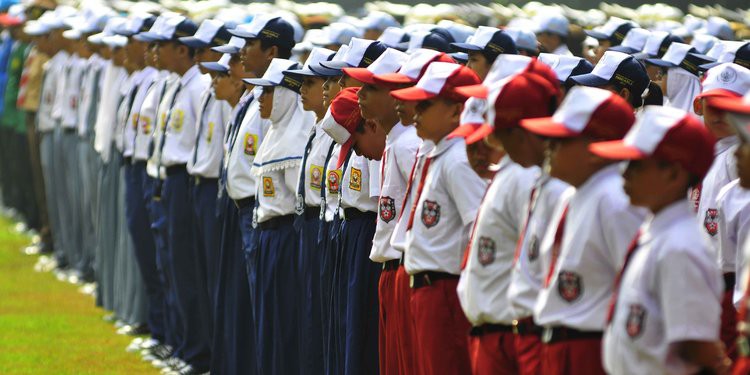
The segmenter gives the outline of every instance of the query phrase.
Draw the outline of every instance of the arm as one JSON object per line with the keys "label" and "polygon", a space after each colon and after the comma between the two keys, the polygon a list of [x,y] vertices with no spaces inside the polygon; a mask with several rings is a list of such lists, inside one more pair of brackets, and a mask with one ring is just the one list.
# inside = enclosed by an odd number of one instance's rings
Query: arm
{"label": "arm", "polygon": [[722,374],[729,374],[733,362],[726,355],[722,341],[705,341],[687,340],[674,343],[675,353],[685,362],[695,365],[701,369],[699,373]]}

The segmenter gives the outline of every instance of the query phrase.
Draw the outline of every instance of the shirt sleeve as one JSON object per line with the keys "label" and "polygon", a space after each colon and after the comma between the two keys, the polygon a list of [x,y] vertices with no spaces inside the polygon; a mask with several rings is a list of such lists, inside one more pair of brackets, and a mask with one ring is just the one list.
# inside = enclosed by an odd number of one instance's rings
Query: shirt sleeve
{"label": "shirt sleeve", "polygon": [[301,167],[296,168],[286,168],[284,171],[284,182],[285,186],[289,191],[293,192],[296,197],[297,187],[299,178],[298,174]]}
{"label": "shirt sleeve", "polygon": [[[478,175],[470,166],[464,150],[464,154],[462,158],[457,158],[457,163],[446,163],[442,172],[446,187],[454,203],[464,225],[468,225],[475,220],[480,203],[487,187],[487,182]],[[445,155],[445,157],[451,157],[454,155]]]}
{"label": "shirt sleeve", "polygon": [[370,197],[378,198],[380,195],[380,172],[381,164],[382,160],[369,160],[367,161],[369,172],[369,189]]}
{"label": "shirt sleeve", "polygon": [[632,242],[636,235],[645,218],[645,213],[642,209],[631,206],[627,200],[628,198],[624,196],[602,201],[606,204],[601,205],[599,213],[600,221],[602,223],[604,239],[611,258],[611,264],[614,270],[619,270],[622,266],[626,254],[629,246]]}
{"label": "shirt sleeve", "polygon": [[659,264],[656,275],[656,289],[659,296],[659,302],[663,312],[665,333],[668,342],[672,343],[688,340],[713,341],[719,338],[720,317],[721,311],[720,301],[721,285],[719,271],[715,263],[708,254],[701,255],[686,251],[668,251],[657,260]]}

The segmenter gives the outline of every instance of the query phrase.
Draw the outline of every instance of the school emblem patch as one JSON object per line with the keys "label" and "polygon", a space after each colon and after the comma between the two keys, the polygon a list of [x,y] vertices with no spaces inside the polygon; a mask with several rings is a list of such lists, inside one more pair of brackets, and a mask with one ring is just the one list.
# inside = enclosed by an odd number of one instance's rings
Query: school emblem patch
{"label": "school emblem patch", "polygon": [[558,293],[566,302],[571,303],[579,299],[582,293],[583,286],[582,283],[582,279],[580,275],[574,272],[568,271],[561,271],[558,276]]}
{"label": "school emblem patch", "polygon": [[320,190],[322,183],[322,175],[323,171],[321,166],[311,165],[310,168],[310,188],[314,190]]}
{"label": "school emblem patch", "polygon": [[350,180],[349,187],[352,190],[357,191],[361,191],[361,170],[352,167],[351,170]]}
{"label": "school emblem patch", "polygon": [[173,111],[170,118],[170,122],[169,126],[173,132],[178,133],[182,132],[184,121],[184,111],[178,109]]}
{"label": "school emblem patch", "polygon": [[257,143],[258,139],[257,135],[252,134],[250,133],[246,133],[244,139],[244,151],[245,155],[252,156],[256,155],[257,149]]}
{"label": "school emblem patch", "polygon": [[488,237],[481,236],[478,240],[477,246],[478,250],[477,254],[479,263],[483,266],[486,266],[494,262],[495,258],[496,250],[496,244],[494,240]]}
{"label": "school emblem patch", "polygon": [[138,125],[138,115],[139,114],[135,113],[131,116],[131,125],[133,130],[136,131],[137,131]]}
{"label": "school emblem patch", "polygon": [[709,235],[714,236],[718,233],[718,209],[707,209],[704,220],[704,226],[707,231]]}
{"label": "school emblem patch", "polygon": [[74,110],[77,108],[77,103],[78,101],[76,96],[70,98],[70,108]]}
{"label": "school emblem patch", "polygon": [[626,321],[626,331],[629,337],[636,338],[642,334],[643,328],[644,323],[646,318],[646,309],[642,305],[638,304],[630,304],[628,315]]}
{"label": "school emblem patch", "polygon": [[209,122],[207,131],[206,140],[207,143],[211,143],[213,136],[214,129],[215,127],[215,123],[213,122]]}
{"label": "school emblem patch", "polygon": [[275,195],[275,191],[273,183],[272,177],[268,177],[264,176],[262,179],[263,191],[263,195],[266,197],[272,197]]}
{"label": "school emblem patch", "polygon": [[328,194],[338,194],[340,188],[341,174],[341,170],[334,170],[328,172],[327,182],[328,188]]}
{"label": "school emblem patch", "polygon": [[539,241],[537,236],[536,234],[531,237],[528,247],[527,251],[528,255],[528,260],[531,261],[535,261],[539,256]]}
{"label": "school emblem patch", "polygon": [[396,216],[396,212],[394,199],[386,196],[379,199],[379,213],[380,219],[386,223],[388,223],[393,220]]}
{"label": "school emblem patch", "polygon": [[440,217],[440,212],[441,208],[439,204],[435,201],[425,200],[423,204],[422,211],[421,219],[424,225],[428,228],[433,227],[439,223]]}
{"label": "school emblem patch", "polygon": [[153,129],[152,128],[151,120],[150,118],[145,116],[141,116],[140,119],[142,125],[141,127],[143,134],[149,135],[151,134]]}

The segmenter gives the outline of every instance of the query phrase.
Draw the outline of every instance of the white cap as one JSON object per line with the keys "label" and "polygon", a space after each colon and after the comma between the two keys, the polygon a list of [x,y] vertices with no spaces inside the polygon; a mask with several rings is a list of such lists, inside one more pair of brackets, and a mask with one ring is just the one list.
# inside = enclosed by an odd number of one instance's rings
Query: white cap
{"label": "white cap", "polygon": [[538,42],[535,33],[530,30],[509,28],[506,28],[505,31],[513,39],[515,43],[517,48],[533,51],[538,50]]}
{"label": "white cap", "polygon": [[382,74],[398,72],[402,66],[408,59],[409,55],[393,48],[387,48],[374,62],[366,68],[375,75]]}
{"label": "white cap", "polygon": [[402,42],[407,31],[402,28],[398,27],[393,27],[393,26],[385,29],[381,35],[377,40],[389,47],[395,47]]}
{"label": "white cap", "polygon": [[518,73],[527,68],[532,61],[530,57],[521,55],[505,54],[501,54],[495,60],[483,82],[484,86],[490,86],[492,83],[497,82],[505,78]]}
{"label": "white cap", "polygon": [[565,37],[568,35],[569,22],[567,18],[560,13],[545,12],[534,17],[534,21],[536,21],[536,29],[533,31],[537,33],[546,32],[553,33]]}
{"label": "white cap", "polygon": [[473,125],[480,125],[488,122],[485,118],[488,108],[488,99],[475,97],[471,97],[464,103],[464,107],[460,116],[460,122],[461,126],[470,124]]}
{"label": "white cap", "polygon": [[558,80],[564,82],[570,77],[574,69],[580,64],[583,59],[575,56],[559,55],[547,53],[541,53],[538,57],[539,61],[549,66],[554,71],[558,78]]}
{"label": "white cap", "polygon": [[717,62],[723,63],[730,62],[734,62],[737,50],[738,50],[749,42],[731,41],[725,41],[722,43],[724,47],[721,54],[717,60]]}
{"label": "white cap", "polygon": [[622,42],[620,46],[631,48],[637,51],[641,51],[645,46],[648,39],[650,35],[649,31],[642,28],[637,28],[637,27],[629,30]]}
{"label": "white cap", "polygon": [[309,40],[312,44],[320,46],[335,45],[348,45],[352,38],[362,36],[362,32],[352,25],[347,23],[335,22],[323,28],[322,33],[318,34],[316,38]]}
{"label": "white cap", "polygon": [[296,62],[286,59],[274,58],[271,62],[268,68],[261,79],[246,79],[247,82],[259,86],[277,86],[284,80],[284,76],[283,72],[297,65]]}
{"label": "white cap", "polygon": [[701,54],[705,54],[709,52],[719,39],[714,36],[706,34],[699,34],[694,36],[690,44]]}
{"label": "white cap", "polygon": [[709,17],[704,27],[695,31],[696,34],[703,33],[711,35],[723,40],[734,40],[734,34],[728,21],[719,17],[713,16]]}
{"label": "white cap", "polygon": [[389,14],[382,12],[374,11],[369,13],[366,17],[361,20],[360,25],[364,30],[375,29],[380,30],[384,30],[389,27],[395,26],[399,26],[399,24],[394,17]]}
{"label": "white cap", "polygon": [[701,94],[697,97],[712,96],[721,93],[714,90],[729,91],[738,97],[750,92],[750,70],[739,65],[730,62],[728,63],[723,63],[710,69],[706,72],[702,84],[702,89]]}
{"label": "white cap", "polygon": [[450,77],[454,75],[456,71],[460,69],[462,65],[442,62],[435,62],[429,65],[424,75],[418,82],[416,86],[421,89],[432,94],[439,94],[442,90]]}
{"label": "white cap", "polygon": [[437,27],[440,27],[446,29],[452,35],[455,42],[460,43],[466,42],[476,31],[476,29],[470,26],[458,23],[448,20],[442,20],[437,23]]}

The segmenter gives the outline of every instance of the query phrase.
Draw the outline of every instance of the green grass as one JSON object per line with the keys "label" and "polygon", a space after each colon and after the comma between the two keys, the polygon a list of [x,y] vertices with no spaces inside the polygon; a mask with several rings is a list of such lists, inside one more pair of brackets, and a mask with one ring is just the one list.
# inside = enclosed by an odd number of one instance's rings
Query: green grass
{"label": "green grass", "polygon": [[38,257],[24,255],[19,251],[30,242],[28,238],[13,231],[13,223],[0,217],[0,374],[158,374],[149,364],[141,361],[139,355],[125,352],[125,348],[133,337],[117,335],[113,326],[101,319],[106,313],[95,306],[92,297],[78,293],[77,286],[57,281],[51,273],[37,273],[32,270]]}

